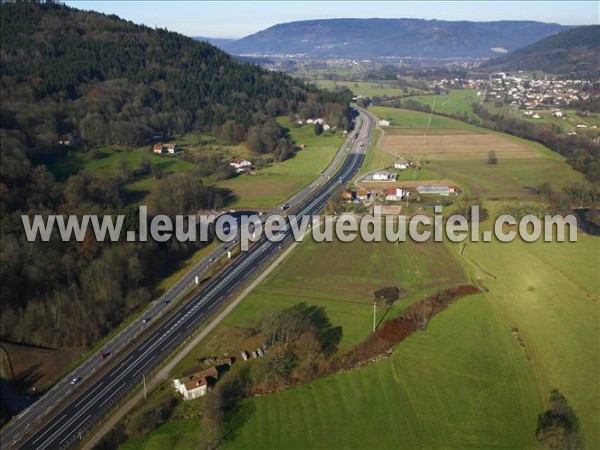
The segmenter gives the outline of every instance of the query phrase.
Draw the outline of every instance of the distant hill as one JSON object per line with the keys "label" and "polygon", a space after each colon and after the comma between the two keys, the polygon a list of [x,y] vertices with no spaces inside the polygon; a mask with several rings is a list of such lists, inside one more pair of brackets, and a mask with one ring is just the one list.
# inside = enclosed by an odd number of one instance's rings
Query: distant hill
{"label": "distant hill", "polygon": [[488,22],[448,21],[413,19],[330,19],[293,22],[274,26],[227,45],[227,51],[236,54],[258,54],[265,55],[283,53],[291,54],[300,53],[315,57],[369,58],[390,56],[439,58],[456,57],[489,57],[530,44],[550,35],[563,31],[570,28],[562,25],[528,21],[508,21]]}
{"label": "distant hill", "polygon": [[205,42],[215,46],[221,49],[225,50],[234,43],[237,41],[235,39],[219,38],[214,38],[199,36],[192,38],[201,42]]}
{"label": "distant hill", "polygon": [[493,70],[513,71],[524,70],[539,70],[554,74],[570,74],[588,78],[595,78],[600,76],[600,25],[573,28],[545,38],[535,43],[516,50],[505,56],[491,60],[481,67]]}

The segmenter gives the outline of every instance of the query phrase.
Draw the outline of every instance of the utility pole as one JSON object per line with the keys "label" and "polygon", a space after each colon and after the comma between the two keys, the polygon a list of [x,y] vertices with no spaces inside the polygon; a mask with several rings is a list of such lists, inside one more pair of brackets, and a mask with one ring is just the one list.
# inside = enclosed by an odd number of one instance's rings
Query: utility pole
{"label": "utility pole", "polygon": [[375,332],[376,328],[376,301],[374,301],[373,304],[373,330],[371,331]]}
{"label": "utility pole", "polygon": [[146,400],[147,396],[147,391],[146,382],[145,373],[143,376],[144,392],[144,397]]}

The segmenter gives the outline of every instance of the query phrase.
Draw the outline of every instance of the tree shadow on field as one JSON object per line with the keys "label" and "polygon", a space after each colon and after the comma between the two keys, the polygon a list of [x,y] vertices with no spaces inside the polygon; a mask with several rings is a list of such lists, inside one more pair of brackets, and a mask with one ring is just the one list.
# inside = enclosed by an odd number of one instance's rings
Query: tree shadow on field
{"label": "tree shadow on field", "polygon": [[251,417],[256,411],[256,407],[253,401],[241,401],[235,405],[235,407],[228,413],[224,428],[223,437],[223,441],[233,441],[242,427]]}
{"label": "tree shadow on field", "polygon": [[320,342],[325,355],[330,356],[335,353],[343,335],[343,330],[341,326],[333,326],[325,310],[326,308],[313,305],[308,305],[305,303],[300,303],[292,307],[299,312],[312,323],[317,332],[317,336]]}
{"label": "tree shadow on field", "polygon": [[219,187],[220,188],[216,188],[217,195],[222,199],[223,205],[228,205],[232,203],[238,199],[238,197],[234,191],[233,190],[229,188]]}
{"label": "tree shadow on field", "polygon": [[43,378],[44,374],[41,370],[42,365],[38,363],[32,366],[16,375],[14,379],[10,381],[3,379],[0,380],[0,400],[4,406],[12,415],[16,415],[29,406],[36,399],[33,395],[35,386],[38,381]]}
{"label": "tree shadow on field", "polygon": [[15,375],[15,377],[12,382],[13,386],[21,392],[26,392],[32,389],[36,384],[44,375],[42,372],[42,363],[37,363]]}
{"label": "tree shadow on field", "polygon": [[398,289],[398,298],[392,301],[385,302],[384,304],[386,307],[384,314],[380,317],[376,324],[376,330],[383,323],[394,305],[397,301],[402,299],[412,294],[414,290],[410,289]]}

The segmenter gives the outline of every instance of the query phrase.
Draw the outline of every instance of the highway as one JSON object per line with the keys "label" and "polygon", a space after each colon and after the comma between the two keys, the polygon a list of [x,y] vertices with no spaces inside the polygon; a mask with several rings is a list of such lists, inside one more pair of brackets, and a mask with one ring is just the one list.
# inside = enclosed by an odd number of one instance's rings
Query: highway
{"label": "highway", "polygon": [[[101,419],[109,408],[117,403],[124,395],[141,382],[143,376],[168,356],[182,340],[188,337],[240,287],[247,279],[260,271],[268,260],[293,238],[289,225],[282,229],[285,239],[281,242],[270,242],[264,236],[247,251],[241,254],[217,276],[185,302],[164,314],[166,318],[161,321],[157,319],[144,323],[143,318],[158,314],[167,304],[162,300],[154,305],[152,309],[118,334],[104,349],[113,354],[123,351],[128,351],[124,359],[105,373],[91,377],[102,363],[97,357],[91,358],[20,415],[8,434],[2,429],[2,448],[53,449],[69,447],[94,423]],[[332,193],[352,179],[361,166],[364,158],[363,152],[368,147],[375,121],[368,114],[361,112],[361,123],[357,138],[346,141],[338,158],[321,177],[290,200],[290,210],[297,216],[317,214],[322,210]],[[60,411],[51,410],[41,421],[35,422],[43,413],[68,396],[68,400]],[[176,290],[171,293],[173,299],[189,286],[190,279],[176,285]],[[216,249],[209,258],[221,257],[231,244],[223,244]],[[18,442],[18,437],[30,427],[37,427],[36,432],[28,434],[25,442]],[[154,325],[141,340],[131,341],[135,336]],[[81,377],[81,381],[74,386],[70,384],[70,378]],[[336,173],[331,175],[337,164],[341,164]],[[347,158],[340,162],[346,152]],[[193,279],[194,273],[187,275]]]}

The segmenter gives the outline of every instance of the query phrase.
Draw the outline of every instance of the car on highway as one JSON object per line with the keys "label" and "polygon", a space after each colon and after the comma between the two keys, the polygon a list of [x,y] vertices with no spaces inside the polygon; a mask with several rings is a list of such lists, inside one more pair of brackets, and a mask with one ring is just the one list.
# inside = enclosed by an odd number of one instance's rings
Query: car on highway
{"label": "car on highway", "polygon": [[73,385],[77,384],[81,379],[81,377],[73,377],[75,378],[71,379],[70,384]]}
{"label": "car on highway", "polygon": [[[97,414],[103,414],[112,403],[127,394],[131,387],[129,383],[118,383],[113,380],[128,380],[138,375],[140,376],[155,367],[158,360],[173,351],[179,337],[187,337],[189,333],[205,320],[202,315],[213,307],[220,307],[236,288],[243,283],[242,273],[258,273],[269,260],[269,256],[278,244],[256,245],[249,253],[242,253],[236,261],[225,268],[223,274],[217,276],[214,283],[207,283],[193,298],[202,300],[202,307],[188,306],[199,304],[195,301],[183,302],[170,312],[173,326],[167,330],[167,318],[164,327],[157,326],[154,331],[144,325],[155,318],[149,314],[156,314],[158,322],[163,322],[157,311],[141,315],[144,326],[139,329],[139,317],[134,324],[137,332],[145,334],[145,339],[135,339],[127,350],[140,350],[140,355],[129,363],[117,365],[109,371],[101,371],[88,378],[84,384],[81,379],[67,379],[65,392],[79,390],[86,391],[86,396],[73,396],[69,409],[48,413],[40,427],[45,433],[44,448],[57,448],[76,438],[92,426]],[[327,176],[329,183],[322,179],[322,187],[315,192],[307,191],[300,198],[293,201],[295,208],[307,215],[313,215],[324,206],[331,192],[337,185],[335,178],[343,174],[343,180],[349,179],[356,170],[363,157],[353,155],[344,161],[340,169]],[[23,438],[23,448],[39,448],[35,440],[40,436],[34,436],[29,440]],[[48,402],[41,404],[45,408],[38,407],[41,412],[56,399],[48,396]],[[119,346],[111,344],[110,348],[116,353]],[[151,351],[143,352],[141,345],[147,346]],[[176,304],[177,292],[172,296],[172,302]],[[88,421],[82,420],[87,415],[93,418]]]}

